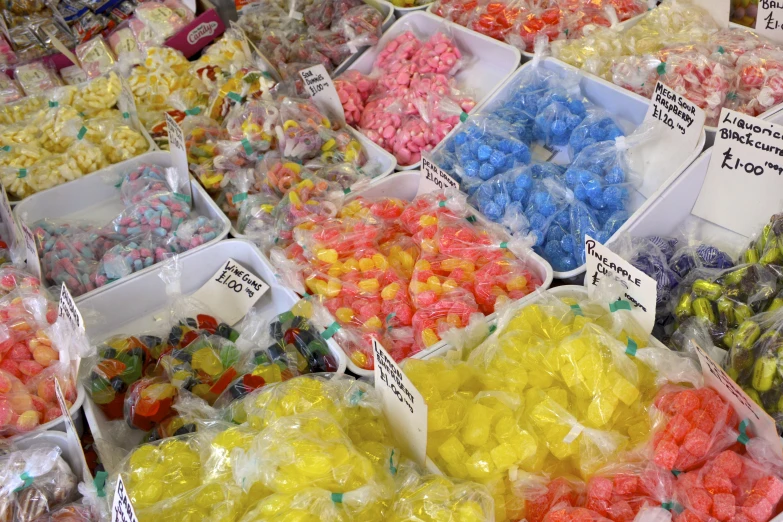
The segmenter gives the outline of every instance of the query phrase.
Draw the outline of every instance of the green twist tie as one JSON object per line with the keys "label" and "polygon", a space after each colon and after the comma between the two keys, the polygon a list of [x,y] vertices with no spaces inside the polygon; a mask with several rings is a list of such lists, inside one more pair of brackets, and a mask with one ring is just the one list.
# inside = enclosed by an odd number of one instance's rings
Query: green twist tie
{"label": "green twist tie", "polygon": [[252,154],[252,148],[248,139],[246,138],[242,138],[241,142],[243,146],[245,153],[249,155]]}
{"label": "green twist tie", "polygon": [[27,169],[25,168],[21,168],[18,170],[17,177],[18,179],[25,178],[27,175]]}
{"label": "green twist tie", "polygon": [[79,131],[77,135],[77,139],[80,140],[82,140],[86,134],[87,130],[87,128],[83,126],[82,126]]}
{"label": "green twist tie", "polygon": [[497,326],[493,324],[494,325],[490,325],[489,329],[489,333],[491,334],[493,333],[497,330]]}
{"label": "green twist tie", "polygon": [[394,465],[393,461],[395,450],[392,450],[389,461],[389,469],[391,473],[391,474],[396,475],[397,471],[397,467],[395,466]]}
{"label": "green twist tie", "polygon": [[229,92],[227,95],[228,98],[236,102],[241,103],[243,99],[244,98],[240,95],[234,92]]}
{"label": "green twist tie", "polygon": [[104,471],[97,472],[93,482],[97,490],[98,497],[102,498],[106,496],[105,487],[106,480],[108,476],[108,473]]}
{"label": "green twist tie", "polygon": [[350,193],[351,192],[351,188],[349,187],[344,189],[343,190],[344,195],[346,195]]}
{"label": "green twist tie", "polygon": [[343,494],[341,493],[333,493],[332,492],[331,497],[332,502],[337,503],[342,503],[343,498]]}
{"label": "green twist tie", "polygon": [[725,49],[721,46],[719,46],[718,51],[719,54],[723,54],[725,53]]}
{"label": "green twist tie", "polygon": [[464,112],[463,111],[460,115],[460,122],[465,122],[468,118],[468,113]]}
{"label": "green twist tie", "polygon": [[471,223],[475,223],[477,220],[476,216],[471,215],[466,218],[467,221]]}
{"label": "green twist tie", "polygon": [[125,119],[129,119],[130,117],[130,113],[128,112],[124,112],[123,111],[122,116]]}
{"label": "green twist tie", "polygon": [[627,343],[627,347],[625,353],[628,355],[635,357],[636,355],[637,350],[638,346],[635,342],[634,340],[629,337]]}
{"label": "green twist tie", "polygon": [[195,107],[190,109],[185,110],[185,114],[188,115],[197,115],[201,113],[201,108],[199,107]]}
{"label": "green twist tie", "polygon": [[575,316],[584,316],[584,314],[579,304],[573,304],[570,307]]}
{"label": "green twist tie", "polygon": [[232,201],[235,205],[247,199],[248,197],[248,193],[246,192],[242,192],[244,193],[235,194],[232,199]]}
{"label": "green twist tie", "polygon": [[501,242],[500,244],[500,248],[503,249],[507,249],[508,247],[508,246],[507,242]]}
{"label": "green twist tie", "polygon": [[59,106],[59,102],[57,101],[51,101],[51,99],[48,103],[48,105],[50,108],[54,108]]}
{"label": "green twist tie", "polygon": [[446,203],[445,201],[439,201],[438,206],[442,208],[443,207],[445,207]]}
{"label": "green twist tie", "polygon": [[387,324],[387,331],[391,329],[392,327],[389,323],[395,316],[396,318],[396,312],[392,312],[388,314],[385,319],[385,323]]}
{"label": "green twist tie", "polygon": [[192,200],[191,196],[184,194],[175,192],[174,194],[175,198],[190,204]]}
{"label": "green twist tie", "polygon": [[87,117],[85,116],[87,115],[83,112],[80,112],[77,114],[83,118]]}
{"label": "green twist tie", "polygon": [[632,309],[630,303],[625,300],[617,300],[619,301],[612,302],[609,306],[610,312],[615,312],[619,310],[626,310],[630,311]]}
{"label": "green twist tie", "polygon": [[674,469],[670,471],[675,477],[679,476],[682,472],[679,470]]}
{"label": "green twist tie", "polygon": [[0,150],[2,150],[4,152],[9,152],[11,149],[11,147],[6,145],[7,146],[3,146]]}
{"label": "green twist tie", "polygon": [[33,484],[33,477],[29,476],[27,472],[23,472],[20,476],[19,478],[23,481],[23,485],[22,485],[14,490],[14,492],[18,492],[23,490],[29,487]]}
{"label": "green twist tie", "polygon": [[666,510],[669,511],[671,511],[673,507],[673,502],[669,501],[671,502],[665,502],[661,504],[661,507]]}
{"label": "green twist tie", "polygon": [[664,75],[666,72],[666,62],[663,62],[657,66],[656,71],[658,75]]}
{"label": "green twist tie", "polygon": [[351,397],[349,400],[350,405],[353,406],[357,405],[365,393],[363,390],[357,390]]}
{"label": "green twist tie", "polygon": [[682,512],[684,508],[674,500],[670,500],[672,501],[662,503],[661,506],[664,509],[675,512],[677,514],[681,513]]}
{"label": "green twist tie", "polygon": [[337,331],[341,329],[341,327],[338,322],[334,322],[322,333],[322,337],[326,340],[330,339]]}
{"label": "green twist tie", "polygon": [[750,438],[747,434],[747,428],[749,425],[749,419],[743,419],[740,424],[739,427],[740,434],[737,439],[741,444],[745,445],[749,442]]}

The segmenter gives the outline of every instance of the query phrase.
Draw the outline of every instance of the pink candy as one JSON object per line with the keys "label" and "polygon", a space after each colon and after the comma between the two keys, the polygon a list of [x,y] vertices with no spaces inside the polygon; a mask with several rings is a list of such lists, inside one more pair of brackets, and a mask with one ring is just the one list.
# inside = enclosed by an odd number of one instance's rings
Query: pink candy
{"label": "pink candy", "polygon": [[376,81],[353,72],[342,76],[335,83],[349,124],[358,126],[373,141],[394,155],[401,165],[411,165],[421,160],[421,154],[437,145],[459,122],[463,112],[469,111],[476,105],[472,98],[456,90],[453,76],[461,65],[462,54],[452,40],[444,33],[436,33],[426,42],[419,41],[409,30],[389,42],[378,55],[374,66],[380,74]]}

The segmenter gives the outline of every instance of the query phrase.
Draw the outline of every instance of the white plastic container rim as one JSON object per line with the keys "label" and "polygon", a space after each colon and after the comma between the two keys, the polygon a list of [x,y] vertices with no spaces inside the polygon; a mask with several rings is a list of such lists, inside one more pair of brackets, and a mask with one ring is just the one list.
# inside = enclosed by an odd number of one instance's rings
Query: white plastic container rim
{"label": "white plastic container rim", "polygon": [[[649,107],[650,100],[629,92],[611,83],[594,76],[588,75],[574,67],[552,58],[546,58],[540,62],[540,66],[553,71],[561,71],[576,74],[581,78],[581,86],[588,99],[614,116],[637,125],[641,124]],[[634,191],[634,199],[640,202],[639,206],[622,226],[612,237],[614,238],[628,230],[651,203],[661,196],[662,192],[698,157],[705,145],[706,135],[702,130],[698,143],[682,164],[673,171],[647,199],[639,191]],[[484,102],[475,110],[483,111],[491,108],[505,100],[510,92],[517,87],[518,78],[526,73],[528,67],[532,67],[532,62],[528,62],[520,67],[515,74],[510,77]],[[564,272],[554,271],[554,278],[572,281],[587,269],[584,264],[572,270]],[[443,148],[445,140],[432,151],[437,152]],[[460,129],[459,124],[454,130]]]}
{"label": "white plastic container rim", "polygon": [[[373,142],[363,134],[352,127],[346,126],[347,129],[356,137],[367,152],[368,156],[368,162],[372,161],[377,163],[381,173],[370,180],[369,186],[373,186],[394,172],[397,165],[396,158],[384,149]],[[230,233],[233,238],[246,238],[251,239],[247,235],[238,231],[235,223],[230,222]]]}
{"label": "white plastic container rim", "polygon": [[[419,9],[414,11],[399,19],[386,31],[377,45],[366,50],[347,70],[356,70],[365,75],[370,74],[376,58],[386,44],[407,30],[412,29],[421,36],[428,37],[436,33],[439,29],[444,28],[451,32],[457,44],[470,60],[469,65],[458,72],[456,78],[459,87],[474,94],[478,106],[501,84],[516,70],[521,59],[520,51],[512,46],[483,35]],[[397,170],[419,170],[421,162],[406,166],[397,166]],[[444,140],[454,132],[453,128]]]}
{"label": "white plastic container rim", "polygon": [[[115,178],[117,174],[131,170],[142,164],[152,164],[164,167],[172,166],[171,153],[163,151],[156,151],[147,153],[98,171],[68,183],[34,194],[18,204],[14,209],[15,219],[29,226],[41,219],[66,219],[71,215],[84,212],[90,205],[114,197],[119,198],[119,192],[109,181]],[[195,214],[219,220],[221,226],[216,238],[178,255],[182,257],[190,255],[225,238],[230,230],[230,223],[225,215],[197,181],[191,175],[190,182]],[[117,281],[108,284],[75,298],[78,303],[90,296],[104,291],[119,283],[134,279],[147,272],[153,270],[156,264],[128,275]],[[17,240],[25,241],[19,230]]]}
{"label": "white plastic container rim", "polygon": [[431,6],[432,2],[430,1],[422,5],[418,5],[410,7],[399,7],[390,2],[391,1],[387,2],[391,5],[394,10],[395,18],[398,19],[406,15],[416,11],[428,11],[430,6]]}
{"label": "white plastic container rim", "polygon": [[[102,293],[90,295],[79,303],[79,308],[84,316],[92,347],[96,346],[108,337],[119,334],[140,335],[154,327],[157,316],[170,302],[165,290],[165,283],[160,279],[161,265],[157,264],[136,279],[123,279]],[[300,299],[296,293],[280,284],[271,263],[257,247],[248,241],[229,239],[208,246],[181,260],[183,272],[182,289],[184,295],[190,295],[203,285],[230,257],[260,277],[270,286],[269,291],[253,306],[266,308],[265,318],[270,319],[290,309]],[[88,396],[84,401],[85,417],[96,441],[100,439],[111,441],[109,423],[125,421],[109,421]],[[347,358],[344,352],[331,338],[327,345],[338,366],[336,373],[345,373]],[[134,429],[132,440],[122,441],[134,446],[142,440],[145,432]]]}
{"label": "white plastic container rim", "polygon": [[[406,171],[396,173],[373,186],[352,194],[352,198],[361,196],[366,198],[385,197],[393,197],[409,201],[414,199],[417,193],[421,176],[419,171]],[[542,282],[541,289],[549,288],[553,279],[553,272],[550,264],[540,256],[531,251],[530,256],[527,260],[530,269]],[[373,375],[373,371],[360,368],[347,356],[347,367],[350,372],[362,377]],[[446,342],[442,340],[415,354],[411,358],[423,358],[428,354],[439,350],[446,346]],[[474,211],[474,215],[479,223],[486,226],[493,225],[482,215]],[[529,298],[531,294],[519,300],[523,302]],[[488,318],[493,318],[495,314],[490,314]],[[493,230],[498,229],[494,225]]]}

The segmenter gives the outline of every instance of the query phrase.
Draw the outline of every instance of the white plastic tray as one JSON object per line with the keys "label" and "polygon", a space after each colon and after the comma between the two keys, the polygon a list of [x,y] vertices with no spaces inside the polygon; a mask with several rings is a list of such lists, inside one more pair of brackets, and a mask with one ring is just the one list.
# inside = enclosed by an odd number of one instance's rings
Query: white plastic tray
{"label": "white plastic tray", "polygon": [[[383,17],[382,28],[382,32],[385,33],[395,21],[395,10],[392,4],[383,0],[362,0],[367,4],[371,5],[381,13]],[[347,58],[336,67],[332,77],[335,77],[349,68],[349,67],[368,47],[359,48],[358,51]]]}
{"label": "white plastic tray", "polygon": [[[619,120],[631,123],[635,127],[642,123],[651,101],[594,76],[585,74],[576,68],[554,59],[548,58],[541,62],[540,66],[550,71],[565,72],[579,75],[582,90],[590,101],[607,111]],[[648,199],[638,190],[632,191],[629,205],[633,212],[625,223],[612,237],[616,237],[629,229],[643,214],[645,209],[660,197],[666,188],[699,156],[705,145],[706,136],[703,130],[699,141],[686,157],[655,157],[656,164],[651,164],[650,159],[645,162],[644,184],[646,191],[651,195]],[[511,96],[517,88],[520,76],[524,75],[532,65],[529,61],[521,67],[496,90],[487,101],[478,107],[478,111],[487,111],[499,106]],[[574,282],[585,270],[585,264],[577,268],[566,272],[554,272],[555,279],[561,279]],[[442,144],[434,149],[434,153],[442,148]]]}
{"label": "white plastic tray", "polygon": [[[421,10],[416,10],[398,20],[386,31],[378,44],[366,50],[348,69],[367,75],[371,73],[373,65],[378,55],[388,42],[411,28],[420,37],[428,38],[443,28],[449,30],[468,62],[455,77],[459,88],[471,94],[479,105],[518,68],[520,60],[519,50],[509,45],[480,34]],[[420,162],[407,166],[397,166],[398,170],[414,170],[420,168]]]}
{"label": "white plastic tray", "polygon": [[[659,198],[644,209],[638,219],[624,231],[632,237],[667,236],[674,234],[685,221],[689,222],[689,230],[696,234],[696,239],[705,239],[719,247],[741,247],[749,238],[692,215],[691,213],[703,185],[713,150],[708,148],[688,169],[664,190]],[[613,248],[619,239],[616,235],[607,241],[606,247]],[[759,223],[758,230],[762,228],[765,223]]]}
{"label": "white plastic tray", "polygon": [[82,476],[82,464],[78,453],[83,450],[77,446],[67,436],[64,432],[49,431],[40,433],[18,440],[14,440],[14,445],[21,449],[27,449],[40,444],[52,445],[58,447],[62,450],[62,457],[69,466],[75,475],[80,481],[91,482],[92,477]]}
{"label": "white plastic tray", "polygon": [[[91,295],[79,303],[79,308],[85,318],[88,335],[93,348],[112,335],[139,335],[146,332],[167,330],[168,325],[161,323],[170,302],[163,281],[160,277],[161,265],[156,265],[134,279],[127,278],[108,288],[103,292]],[[271,287],[253,307],[262,309],[264,319],[270,319],[290,309],[299,299],[297,295],[277,282],[276,275],[269,260],[249,241],[229,239],[203,248],[189,256],[181,258],[183,275],[182,292],[187,296],[201,287],[230,257],[262,278]],[[140,430],[131,431],[132,436],[119,440],[114,440],[109,427],[112,422],[125,424],[124,420],[108,421],[102,412],[87,396],[84,410],[87,421],[95,439],[101,439],[117,447],[128,451],[140,443],[145,433]],[[346,355],[331,338],[327,344],[338,365],[337,373],[344,373],[346,368]]]}
{"label": "white plastic tray", "polygon": [[[362,191],[357,192],[354,197],[360,196],[369,198],[384,197],[393,197],[408,201],[413,200],[416,195],[421,177],[419,171],[407,171],[394,174],[377,184]],[[528,260],[530,269],[542,282],[541,289],[549,288],[553,279],[552,269],[548,262],[536,254],[531,252]],[[348,357],[347,362],[348,371],[360,376],[371,376],[374,372],[357,367]],[[430,353],[441,349],[446,345],[446,341],[441,341],[418,353],[413,357],[421,358]],[[491,225],[484,216],[476,212],[475,214],[478,222],[485,225]],[[527,296],[519,300],[523,302],[531,296]],[[489,318],[493,318],[495,314],[490,314]]]}
{"label": "white plastic tray", "polygon": [[[144,154],[127,161],[96,172],[71,182],[33,195],[18,204],[14,210],[16,219],[30,226],[39,220],[46,218],[60,220],[99,222],[107,222],[117,216],[125,207],[121,202],[119,190],[114,186],[118,175],[145,163],[168,167],[172,165],[170,152],[157,151]],[[219,220],[222,225],[215,239],[181,254],[181,258],[190,255],[207,246],[218,242],[227,236],[230,226],[228,219],[195,179],[190,178],[195,215],[200,215]],[[94,294],[100,293],[117,284],[117,281],[96,289],[76,298],[77,303]],[[131,280],[154,269],[154,265],[129,275],[119,281]]]}
{"label": "white plastic tray", "polygon": [[[396,158],[391,154],[373,142],[363,134],[355,129],[348,127],[349,131],[354,134],[364,148],[367,153],[368,161],[377,164],[379,167],[380,174],[371,180],[370,185],[373,185],[385,178],[392,173],[393,173],[397,165]],[[237,230],[235,222],[230,222],[230,232],[232,237],[237,238],[247,238],[247,235],[241,233]]]}
{"label": "white plastic tray", "polygon": [[[66,432],[66,426],[65,421],[61,418],[58,418],[40,425],[31,432],[17,435],[9,438],[15,443],[20,442],[28,438],[36,436],[41,433],[54,432]],[[85,391],[81,384],[77,384],[77,396],[69,411],[73,420],[79,436],[83,434],[83,420],[82,407],[85,400]]]}

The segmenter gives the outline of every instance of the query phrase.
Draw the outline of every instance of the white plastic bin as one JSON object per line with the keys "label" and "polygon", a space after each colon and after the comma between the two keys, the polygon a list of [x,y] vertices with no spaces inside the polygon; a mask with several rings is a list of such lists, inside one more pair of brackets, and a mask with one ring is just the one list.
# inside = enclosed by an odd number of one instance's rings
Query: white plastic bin
{"label": "white plastic bin", "polygon": [[[382,32],[386,32],[395,21],[395,10],[393,5],[385,0],[362,0],[367,4],[371,5],[381,13],[383,17],[382,28]],[[349,67],[368,47],[358,48],[358,51],[347,58],[336,67],[332,77],[335,77],[349,68]]]}
{"label": "white plastic bin", "polygon": [[[386,197],[393,197],[408,201],[413,200],[417,193],[421,177],[419,171],[407,171],[394,174],[377,184],[362,191],[357,192],[354,197],[360,196],[369,198]],[[552,268],[545,260],[531,251],[529,262],[529,267],[542,282],[541,288],[547,288],[551,285],[553,278]],[[371,376],[373,371],[362,369],[357,366],[348,358],[347,363],[348,370],[359,376]],[[413,357],[421,358],[430,353],[441,349],[446,345],[446,341],[441,341],[418,353]],[[487,225],[491,224],[480,214],[476,213],[477,222]],[[524,301],[531,296],[527,296],[520,301]],[[494,313],[487,317],[493,318]]]}
{"label": "white plastic bin", "polygon": [[[397,165],[396,158],[391,154],[373,142],[363,134],[355,129],[348,127],[349,131],[353,133],[364,148],[368,156],[368,162],[377,165],[380,173],[369,182],[371,186],[379,182],[394,172]],[[239,232],[236,227],[236,223],[230,221],[230,232],[232,237],[237,238],[247,238],[245,234]]]}
{"label": "white plastic bin", "polygon": [[411,7],[398,7],[392,3],[389,2],[394,10],[395,18],[397,20],[411,13],[418,11],[424,11],[431,12],[429,9],[433,3],[431,2],[423,5],[419,5]]}
{"label": "white plastic bin", "polygon": [[93,477],[87,476],[83,476],[81,459],[79,455],[82,449],[69,439],[64,432],[49,431],[35,434],[35,435],[14,441],[14,445],[21,449],[28,449],[40,445],[49,445],[59,447],[62,451],[62,457],[69,466],[73,473],[80,481],[91,482]]}
{"label": "white plastic bin", "polygon": [[[74,222],[81,220],[101,223],[108,222],[119,214],[125,208],[121,201],[119,190],[115,186],[118,175],[133,169],[142,164],[153,164],[165,167],[173,166],[170,152],[157,151],[144,154],[121,164],[115,165],[66,184],[32,195],[15,207],[14,213],[17,220],[32,228],[33,224],[41,219],[66,220]],[[227,236],[230,226],[228,219],[196,180],[191,177],[190,182],[192,191],[194,215],[200,215],[219,220],[220,228],[215,239],[181,254],[182,257],[190,255],[207,246],[218,242]],[[75,298],[78,303],[93,294],[100,293],[120,282],[116,281]],[[154,269],[154,265],[129,275],[119,281],[131,280]]]}
{"label": "white plastic bin", "polygon": [[[108,337],[115,335],[140,335],[146,332],[167,330],[169,324],[161,324],[170,301],[163,281],[160,277],[161,265],[157,264],[137,277],[124,279],[109,287],[103,292],[90,295],[79,303],[79,308],[84,316],[91,345],[95,347]],[[196,291],[230,258],[262,278],[271,287],[253,307],[262,309],[264,319],[270,319],[290,309],[299,299],[297,295],[277,282],[276,275],[268,259],[251,242],[229,239],[203,248],[189,256],[181,258],[183,277],[181,284],[183,294],[188,295]],[[112,436],[111,423],[126,424],[124,420],[108,421],[101,410],[87,396],[84,409],[87,421],[95,439],[101,439],[127,452],[140,443],[145,433],[140,430],[133,430],[130,437],[117,440]],[[338,365],[337,373],[344,373],[346,368],[346,355],[331,338],[327,344]]]}
{"label": "white plastic bin", "polygon": [[[520,53],[516,48],[465,28],[426,12],[417,10],[396,21],[383,36],[377,45],[366,50],[348,69],[356,70],[365,75],[370,74],[377,56],[387,43],[408,30],[412,30],[421,37],[428,38],[444,27],[451,32],[456,43],[463,52],[467,63],[459,72],[455,78],[460,89],[472,94],[477,104],[481,104],[488,96],[516,70],[520,61]],[[407,166],[397,166],[398,170],[412,170],[420,168],[420,162]]]}
{"label": "white plastic bin", "polygon": [[[573,74],[580,76],[580,84],[583,92],[591,102],[605,110],[621,122],[629,123],[634,127],[641,124],[647,112],[650,101],[594,76],[585,74],[576,68],[554,59],[548,58],[540,62],[541,67],[550,71]],[[648,153],[644,166],[644,186],[632,191],[629,206],[633,211],[627,221],[612,237],[616,237],[625,232],[644,214],[644,210],[661,197],[666,188],[699,156],[705,144],[706,134],[702,131],[699,141],[691,151],[687,151],[682,157],[657,155],[653,158]],[[498,88],[485,103],[477,107],[477,112],[489,111],[500,105],[512,96],[518,86],[521,76],[525,75],[533,63],[528,62]],[[587,269],[583,265],[573,270],[565,272],[554,272],[554,278],[574,282]],[[561,163],[560,158],[567,155],[562,151],[554,158],[555,162]],[[433,152],[437,152],[445,146],[441,143]],[[648,199],[643,193],[651,194]]]}
{"label": "white plastic bin", "polygon": [[[667,236],[674,234],[686,220],[693,224],[689,230],[697,234],[697,239],[704,238],[719,247],[726,245],[742,246],[749,238],[692,215],[692,211],[705,180],[713,149],[707,149],[688,169],[664,190],[660,196],[643,210],[638,218],[624,231],[632,237]],[[616,244],[619,236],[615,235],[607,241],[606,246],[612,249]],[[758,223],[758,230],[763,227],[764,223]]]}

